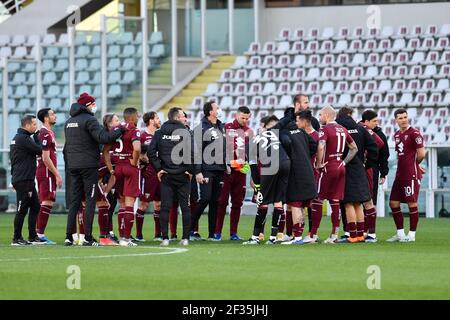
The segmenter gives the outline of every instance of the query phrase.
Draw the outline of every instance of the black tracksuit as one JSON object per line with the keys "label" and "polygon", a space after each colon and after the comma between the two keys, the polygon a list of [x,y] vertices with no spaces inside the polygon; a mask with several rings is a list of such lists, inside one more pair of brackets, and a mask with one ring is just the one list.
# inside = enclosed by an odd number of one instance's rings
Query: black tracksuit
{"label": "black tracksuit", "polygon": [[36,156],[42,155],[42,147],[39,138],[39,132],[34,134],[30,133],[23,128],[19,128],[10,145],[10,152],[12,184],[16,191],[17,207],[14,223],[14,240],[22,239],[22,230],[25,217],[29,210],[28,222],[29,236],[29,240],[33,240],[37,237],[36,230],[36,221],[40,206],[39,200],[35,186],[36,166]]}
{"label": "black tracksuit", "polygon": [[[168,234],[169,212],[175,198],[177,199],[182,211],[183,227],[183,239],[189,239],[190,223],[190,215],[189,200],[191,183],[189,175],[185,173],[193,174],[193,162],[194,154],[193,143],[190,131],[181,122],[173,120],[169,120],[162,125],[160,130],[156,131],[154,137],[151,142],[147,153],[151,163],[157,172],[163,170],[168,172],[161,177],[161,208],[160,219],[162,235],[163,239],[169,239]],[[178,162],[173,157],[173,152],[181,157]]]}
{"label": "black tracksuit", "polygon": [[385,135],[380,127],[376,127],[372,130],[383,140],[384,144],[383,148],[379,150],[378,156],[377,163],[373,168],[373,201],[376,206],[377,200],[379,177],[383,178],[387,176],[389,172],[389,165],[388,160],[390,155],[388,143],[387,139]]}
{"label": "black tracksuit", "polygon": [[[226,147],[225,129],[223,123],[219,120],[213,125],[206,117],[202,117],[201,126],[194,129],[194,139],[196,151],[194,172],[195,174],[202,173],[207,182],[200,184],[200,196],[196,210],[192,213],[191,227],[191,231],[194,232],[194,227],[198,222],[206,207],[209,206],[208,217],[208,224],[209,238],[213,238],[215,229],[217,213],[218,203],[223,184],[223,176],[226,169],[225,161]],[[200,130],[203,133],[199,135]],[[217,154],[216,151],[222,153]],[[213,159],[208,159],[210,157]]]}
{"label": "black tracksuit", "polygon": [[100,157],[100,144],[108,144],[112,143],[124,133],[122,128],[109,132],[100,125],[94,115],[83,105],[76,103],[71,105],[70,117],[65,124],[65,134],[66,140],[64,148],[64,154],[71,182],[69,191],[71,195],[66,233],[68,239],[72,239],[72,231],[76,223],[76,217],[81,205],[83,195],[84,193],[86,201],[85,220],[85,232],[87,241],[92,241],[92,226],[95,208],[96,196],[96,186],[98,182],[98,168]]}

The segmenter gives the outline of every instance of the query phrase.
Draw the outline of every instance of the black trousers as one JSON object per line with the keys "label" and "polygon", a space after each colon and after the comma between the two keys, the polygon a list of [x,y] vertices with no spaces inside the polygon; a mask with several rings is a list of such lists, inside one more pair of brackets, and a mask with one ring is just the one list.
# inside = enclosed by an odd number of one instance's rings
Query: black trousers
{"label": "black trousers", "polygon": [[182,239],[189,239],[190,225],[191,215],[189,203],[190,192],[191,186],[191,182],[188,175],[184,173],[179,174],[163,174],[160,186],[161,196],[161,205],[160,218],[161,230],[163,239],[169,239],[168,233],[169,213],[175,199],[177,199],[182,212],[183,234]]}
{"label": "black trousers", "polygon": [[208,217],[208,231],[209,233],[208,238],[213,238],[214,236],[216,221],[218,205],[218,201],[222,190],[223,183],[223,179],[224,171],[204,171],[203,174],[204,178],[209,178],[207,183],[200,184],[200,198],[198,202],[198,206],[192,216],[191,227],[191,231],[193,231],[195,226],[198,222],[200,218],[207,206],[209,206]]}
{"label": "black trousers", "polygon": [[71,239],[72,231],[76,225],[76,216],[81,206],[84,194],[85,197],[86,204],[84,225],[85,231],[85,237],[88,242],[92,239],[92,228],[96,203],[96,196],[98,179],[98,168],[84,168],[82,169],[69,169],[71,182],[70,191],[71,192],[66,234],[69,239]]}
{"label": "black trousers", "polygon": [[377,205],[377,199],[379,183],[379,170],[375,168],[373,170],[373,196],[372,200],[375,206]]}
{"label": "black trousers", "polygon": [[35,184],[33,180],[27,180],[14,183],[13,186],[16,191],[16,201],[17,209],[14,221],[14,240],[22,239],[22,230],[25,218],[29,211],[28,222],[29,240],[33,240],[37,237],[36,228],[36,222],[37,218],[40,208],[40,204]]}

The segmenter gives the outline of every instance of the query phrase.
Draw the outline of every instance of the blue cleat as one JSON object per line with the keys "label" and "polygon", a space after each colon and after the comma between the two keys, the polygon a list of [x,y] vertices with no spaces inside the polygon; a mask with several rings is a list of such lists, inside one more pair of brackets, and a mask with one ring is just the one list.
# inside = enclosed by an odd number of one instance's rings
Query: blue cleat
{"label": "blue cleat", "polygon": [[241,241],[244,239],[240,238],[237,234],[233,234],[230,236],[230,240],[235,241]]}
{"label": "blue cleat", "polygon": [[221,241],[222,240],[221,235],[221,233],[218,233],[214,234],[214,237],[215,241]]}
{"label": "blue cleat", "polygon": [[56,242],[53,241],[49,239],[45,236],[41,237],[38,238],[42,241],[43,241],[47,242],[44,244],[51,245],[56,245]]}
{"label": "blue cleat", "polygon": [[291,243],[294,245],[303,245],[304,244],[303,240],[296,240]]}

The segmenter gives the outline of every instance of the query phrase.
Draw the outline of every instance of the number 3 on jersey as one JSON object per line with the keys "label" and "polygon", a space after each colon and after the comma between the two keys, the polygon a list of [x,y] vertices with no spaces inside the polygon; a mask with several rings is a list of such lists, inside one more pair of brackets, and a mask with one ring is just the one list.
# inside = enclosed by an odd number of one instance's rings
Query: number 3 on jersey
{"label": "number 3 on jersey", "polygon": [[337,138],[337,148],[336,152],[339,153],[343,153],[345,148],[345,144],[346,136],[345,132],[336,132]]}

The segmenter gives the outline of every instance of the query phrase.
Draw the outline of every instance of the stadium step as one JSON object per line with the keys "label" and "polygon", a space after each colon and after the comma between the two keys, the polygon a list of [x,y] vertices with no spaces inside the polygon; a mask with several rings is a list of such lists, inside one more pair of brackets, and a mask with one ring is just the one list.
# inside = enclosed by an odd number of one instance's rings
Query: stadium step
{"label": "stadium step", "polygon": [[216,82],[220,77],[224,69],[229,68],[233,64],[235,60],[235,56],[220,56],[207,68],[202,72],[190,83],[176,96],[174,97],[158,111],[165,113],[172,107],[177,106],[186,109],[191,105],[192,101],[195,96],[201,96],[206,89],[209,83]]}

